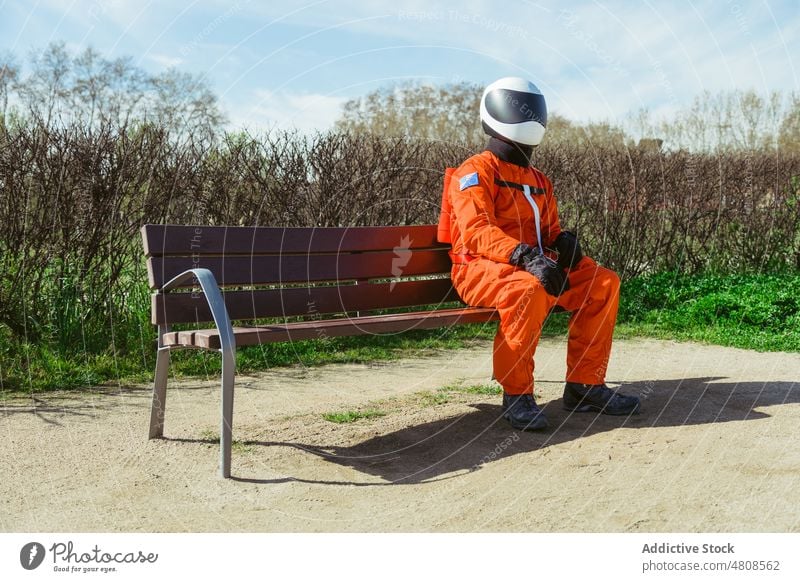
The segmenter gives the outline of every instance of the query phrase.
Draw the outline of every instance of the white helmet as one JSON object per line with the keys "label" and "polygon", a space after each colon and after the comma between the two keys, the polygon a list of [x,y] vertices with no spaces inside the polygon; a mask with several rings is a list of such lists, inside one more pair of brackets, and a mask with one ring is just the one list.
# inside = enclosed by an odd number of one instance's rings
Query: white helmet
{"label": "white helmet", "polygon": [[539,90],[533,83],[518,77],[506,77],[492,83],[483,92],[480,108],[480,116],[484,131],[489,135],[517,143],[532,146],[538,146],[545,133],[547,114],[545,99]]}

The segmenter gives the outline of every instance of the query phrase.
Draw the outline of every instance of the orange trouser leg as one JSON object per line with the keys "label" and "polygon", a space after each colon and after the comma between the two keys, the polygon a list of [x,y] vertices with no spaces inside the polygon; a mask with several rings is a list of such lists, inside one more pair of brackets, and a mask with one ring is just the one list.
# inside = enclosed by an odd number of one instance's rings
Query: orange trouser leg
{"label": "orange trouser leg", "polygon": [[512,266],[479,259],[468,264],[455,266],[452,273],[454,285],[463,300],[473,306],[495,307],[501,317],[494,343],[493,362],[494,376],[506,393],[515,394],[532,393],[534,364],[533,356],[545,318],[557,299],[547,294],[536,278],[525,271]]}
{"label": "orange trouser leg", "polygon": [[591,258],[585,258],[569,272],[570,289],[559,297],[556,303],[572,313],[569,325],[569,331],[566,381],[588,384],[600,384],[604,383],[609,360],[619,301],[619,278],[613,271],[599,266]]}

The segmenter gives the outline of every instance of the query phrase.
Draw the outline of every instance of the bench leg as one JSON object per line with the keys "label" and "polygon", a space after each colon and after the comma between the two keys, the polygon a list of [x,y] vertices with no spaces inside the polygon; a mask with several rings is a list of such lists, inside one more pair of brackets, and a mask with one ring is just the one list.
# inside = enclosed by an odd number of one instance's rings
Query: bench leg
{"label": "bench leg", "polygon": [[221,403],[220,455],[220,473],[223,478],[229,478],[231,473],[232,422],[233,412],[235,370],[235,352],[232,350],[223,350],[222,356]]}
{"label": "bench leg", "polygon": [[152,401],[149,434],[150,439],[163,437],[165,410],[166,389],[170,360],[170,350],[166,347],[159,347],[157,352]]}

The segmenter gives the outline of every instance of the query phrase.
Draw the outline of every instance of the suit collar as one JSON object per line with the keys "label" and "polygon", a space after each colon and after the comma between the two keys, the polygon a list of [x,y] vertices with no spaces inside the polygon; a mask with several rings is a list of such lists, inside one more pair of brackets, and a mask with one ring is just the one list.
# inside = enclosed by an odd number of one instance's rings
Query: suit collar
{"label": "suit collar", "polygon": [[502,161],[514,164],[522,167],[526,167],[530,166],[530,157],[532,153],[533,146],[527,146],[515,143],[507,142],[491,136],[487,144],[486,149],[498,157]]}

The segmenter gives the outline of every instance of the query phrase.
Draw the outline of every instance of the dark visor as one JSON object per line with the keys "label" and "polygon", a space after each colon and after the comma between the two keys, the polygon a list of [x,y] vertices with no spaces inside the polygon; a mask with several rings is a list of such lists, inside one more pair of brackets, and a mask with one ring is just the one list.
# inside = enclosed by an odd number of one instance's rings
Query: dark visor
{"label": "dark visor", "polygon": [[497,121],[508,124],[515,124],[530,121],[536,121],[546,128],[547,114],[545,101],[543,95],[505,89],[497,89],[492,91],[486,96],[485,103],[487,112]]}

